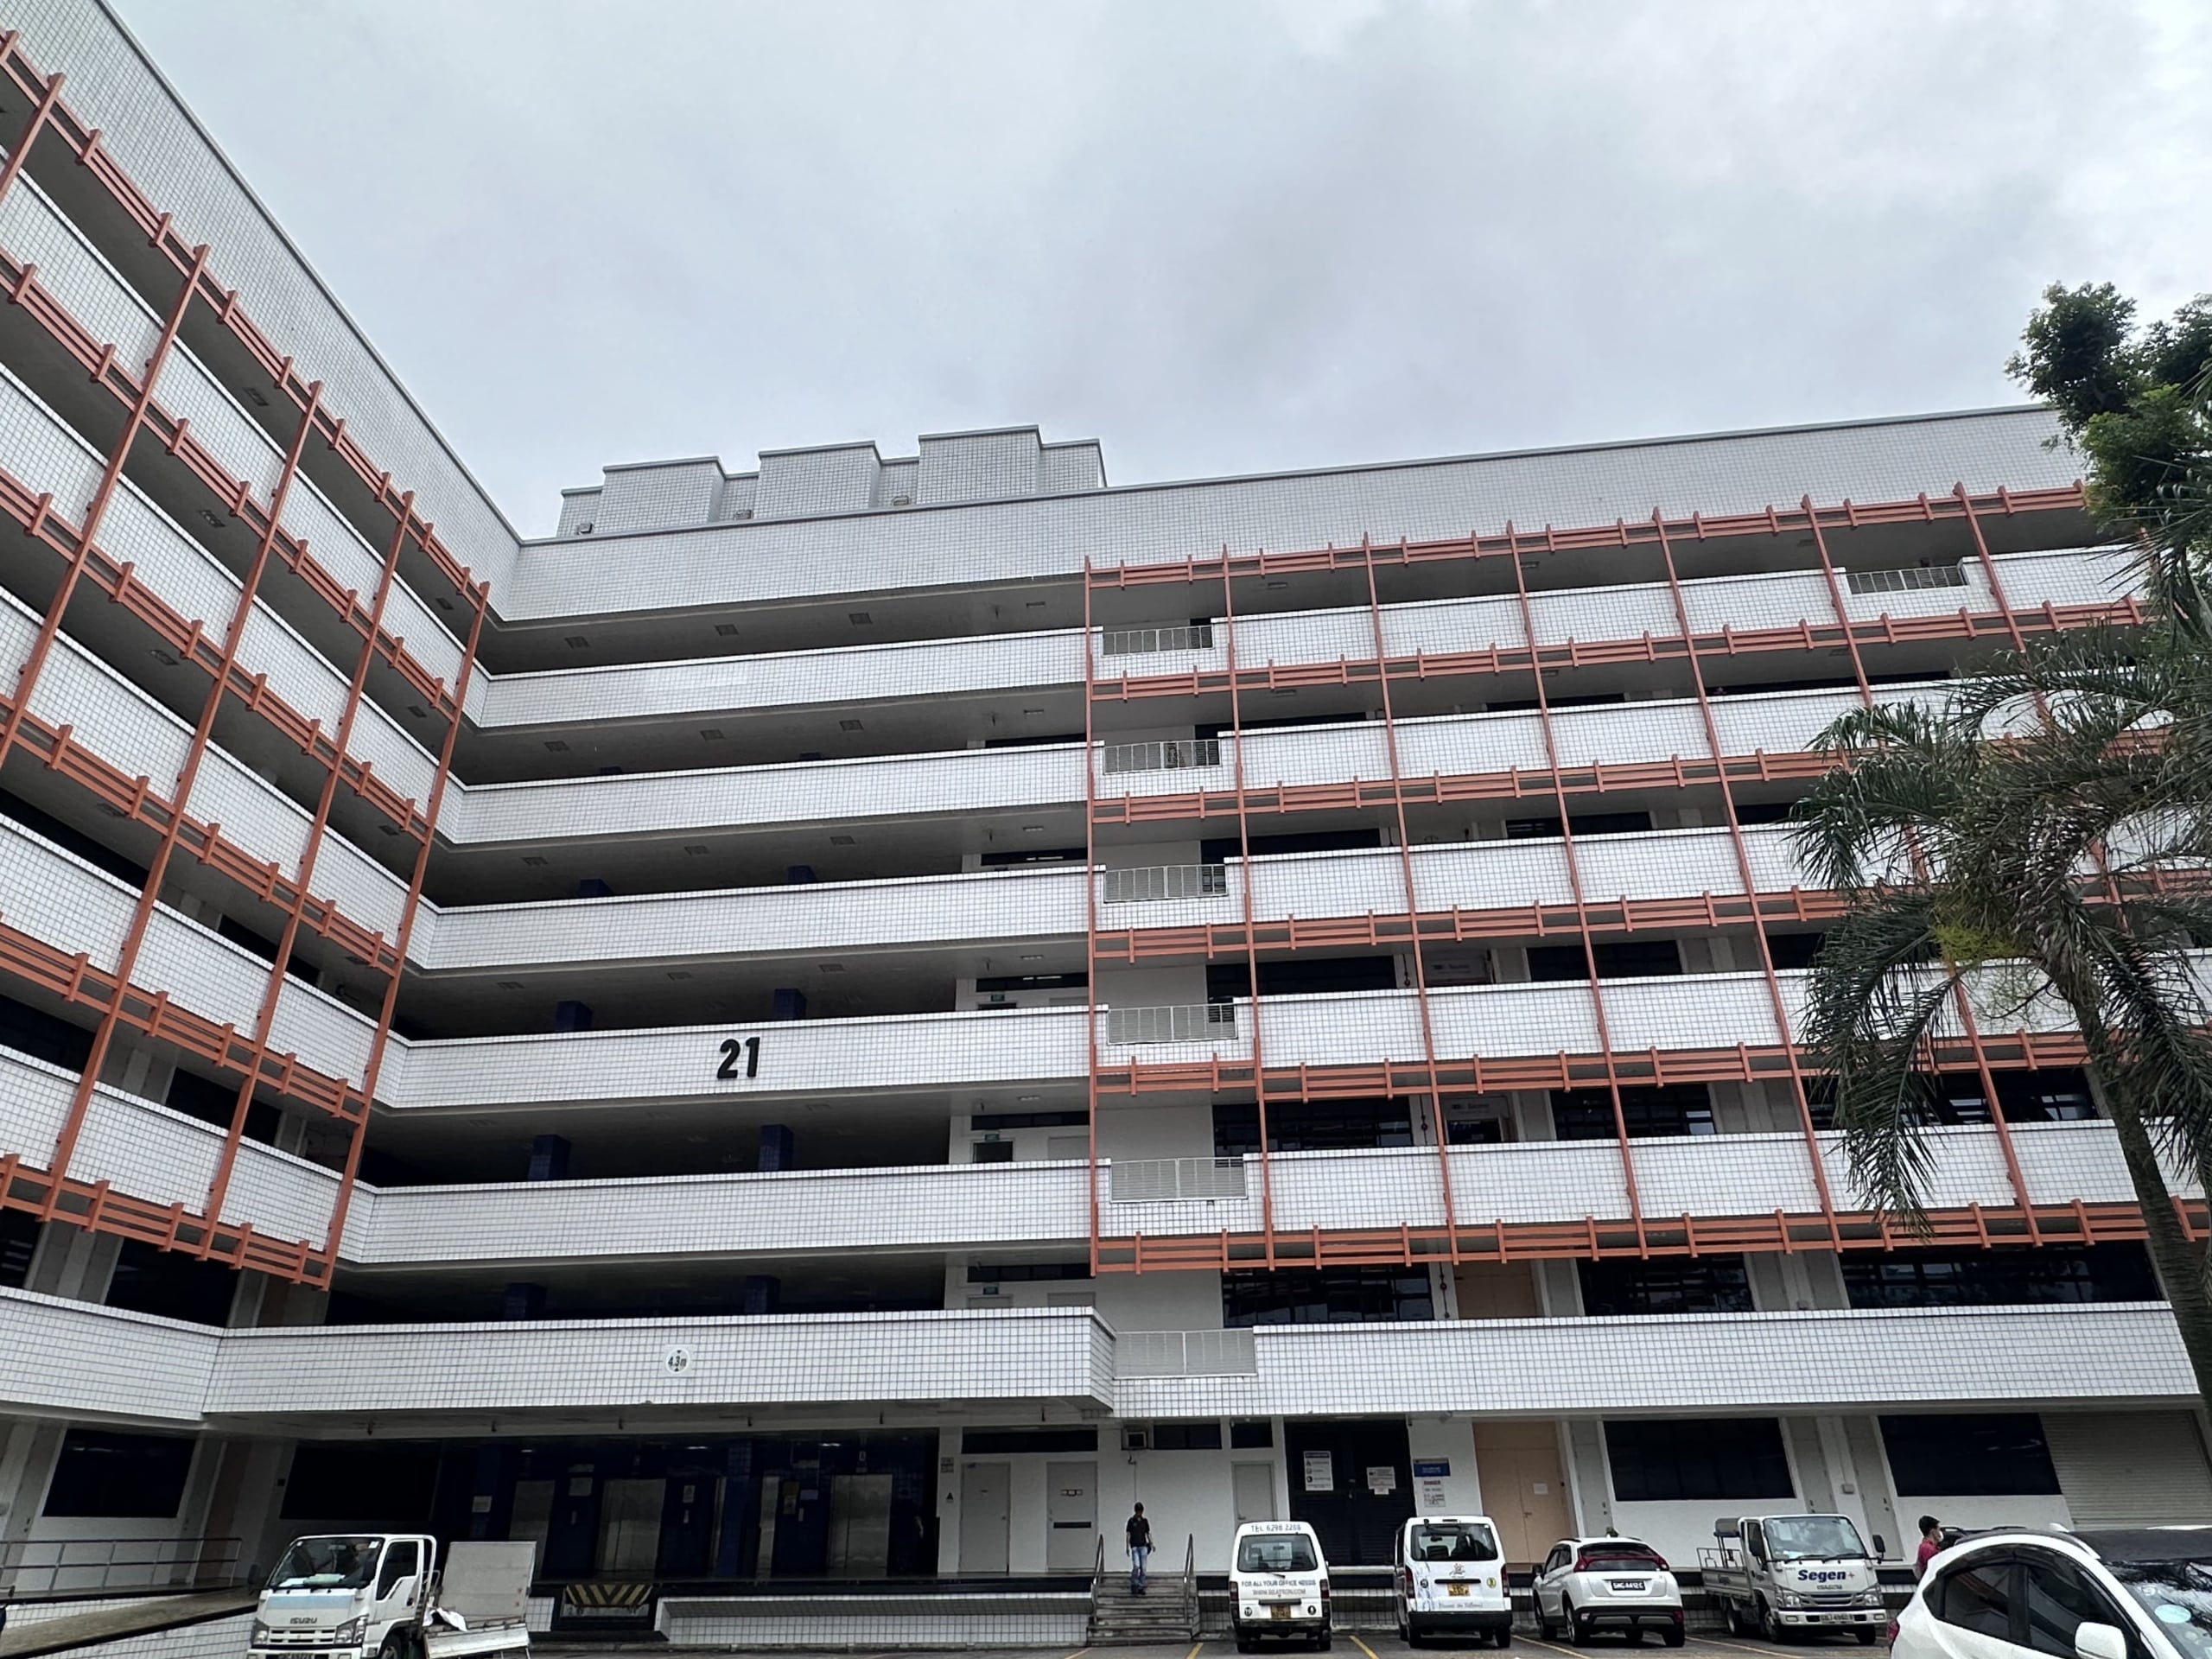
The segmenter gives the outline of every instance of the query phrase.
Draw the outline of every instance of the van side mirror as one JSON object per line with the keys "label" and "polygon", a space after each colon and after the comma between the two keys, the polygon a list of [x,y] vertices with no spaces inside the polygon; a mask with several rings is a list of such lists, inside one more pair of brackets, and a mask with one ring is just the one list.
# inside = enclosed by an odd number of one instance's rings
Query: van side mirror
{"label": "van side mirror", "polygon": [[2126,1659],[2128,1644],[2124,1632],[2110,1624],[2086,1621],[2077,1626],[2075,1635],[2075,1652],[2079,1659]]}
{"label": "van side mirror", "polygon": [[1877,1533],[1872,1535],[1872,1541],[1874,1554],[1877,1560],[1887,1559],[1888,1548],[1886,1541],[1883,1535]]}

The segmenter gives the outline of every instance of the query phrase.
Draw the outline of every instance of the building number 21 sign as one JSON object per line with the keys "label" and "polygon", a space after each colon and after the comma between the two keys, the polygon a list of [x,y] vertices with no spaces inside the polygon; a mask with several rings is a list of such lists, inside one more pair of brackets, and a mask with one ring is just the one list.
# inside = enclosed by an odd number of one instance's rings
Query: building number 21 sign
{"label": "building number 21 sign", "polygon": [[758,1077],[761,1039],[755,1035],[746,1039],[727,1038],[720,1045],[721,1061],[715,1074],[716,1080],[732,1080]]}

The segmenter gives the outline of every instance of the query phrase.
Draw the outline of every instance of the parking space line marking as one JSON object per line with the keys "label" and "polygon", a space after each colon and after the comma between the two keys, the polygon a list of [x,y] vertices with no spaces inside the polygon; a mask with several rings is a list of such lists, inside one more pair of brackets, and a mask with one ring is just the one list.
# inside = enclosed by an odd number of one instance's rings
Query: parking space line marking
{"label": "parking space line marking", "polygon": [[1370,1659],[1379,1659],[1374,1649],[1357,1636],[1348,1631],[1346,1633],[1356,1646]]}
{"label": "parking space line marking", "polygon": [[1092,1650],[1087,1647],[1065,1656],[1065,1659],[1083,1659],[1083,1656],[1089,1654]]}
{"label": "parking space line marking", "polygon": [[1205,1645],[1205,1642],[1201,1640],[1193,1643],[1188,1654],[1185,1655],[1185,1659],[1195,1659]]}
{"label": "parking space line marking", "polygon": [[[1538,1637],[1524,1636],[1516,1631],[1512,1639],[1516,1643],[1526,1642],[1550,1651],[1568,1656],[1568,1659],[1584,1659],[1584,1656],[1577,1651],[1544,1641]],[[1790,1659],[1797,1659],[1797,1656],[1792,1656]]]}
{"label": "parking space line marking", "polygon": [[1702,1639],[1713,1644],[1741,1652],[1751,1652],[1770,1656],[1770,1659],[1803,1659],[1802,1652],[1796,1654],[1785,1653],[1777,1649],[1764,1647],[1723,1637],[1706,1636]]}

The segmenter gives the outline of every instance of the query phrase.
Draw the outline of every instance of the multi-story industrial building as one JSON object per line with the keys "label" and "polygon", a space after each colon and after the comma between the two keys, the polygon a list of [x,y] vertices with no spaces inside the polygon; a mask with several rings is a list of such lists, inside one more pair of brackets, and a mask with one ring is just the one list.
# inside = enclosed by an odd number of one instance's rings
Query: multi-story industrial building
{"label": "multi-story industrial building", "polygon": [[1732,1508],[1840,1508],[1900,1548],[1923,1510],[1955,1521],[2212,1518],[2201,1420],[2118,1154],[2068,1033],[1961,1007],[1947,1035],[1929,1237],[1885,1228],[1853,1189],[1794,1032],[1802,971],[1836,903],[1800,874],[1785,820],[1825,723],[1865,701],[1918,696],[1980,651],[2133,611],[2044,411],[2025,409],[1190,483],[1109,486],[1098,447],[1018,429],[766,453],[744,474],[709,458],[618,467],[566,497],[556,536],[524,542],[486,499],[113,20],[86,0],[23,0],[0,64],[0,1543],[232,1537],[258,1562],[289,1532],[384,1524],[539,1541],[543,1580],[686,1585],[662,1617],[679,1637],[729,1633],[718,1585],[1084,1573],[1140,1497],[1173,1561],[1217,1568],[1240,1516],[1306,1516],[1351,1561],[1415,1508],[1491,1512],[1522,1562],[1570,1530],[1618,1527],[1682,1553]]}

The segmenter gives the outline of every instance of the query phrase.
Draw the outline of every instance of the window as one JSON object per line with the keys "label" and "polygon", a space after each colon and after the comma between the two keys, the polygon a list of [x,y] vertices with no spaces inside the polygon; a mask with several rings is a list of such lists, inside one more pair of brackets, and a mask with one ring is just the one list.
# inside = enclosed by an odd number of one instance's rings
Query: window
{"label": "window", "polygon": [[66,1020],[3,995],[0,995],[0,1045],[71,1071],[80,1071],[89,1054],[93,1033]]}
{"label": "window", "polygon": [[1504,827],[1506,839],[1560,838],[1564,826],[1579,837],[1644,832],[1653,828],[1649,813],[1643,811],[1570,815],[1564,822],[1557,817],[1506,820]]}
{"label": "window", "polygon": [[1741,1256],[1712,1256],[1694,1259],[1583,1261],[1578,1263],[1585,1313],[1595,1316],[1754,1312],[1745,1265]]}
{"label": "window", "polygon": [[1271,1448],[1274,1444],[1272,1424],[1268,1420],[1235,1421],[1230,1426],[1230,1446],[1233,1450]]}
{"label": "window", "polygon": [[[2212,1563],[2202,1560],[2155,1560],[2105,1562],[2106,1567],[2135,1600],[2150,1611],[2171,1645],[2186,1659],[2212,1659]],[[2139,1659],[2140,1647],[2131,1640],[2131,1659]]]}
{"label": "window", "polygon": [[1092,1276],[1088,1262],[1054,1262],[970,1265],[966,1272],[969,1283],[1006,1283],[1050,1281],[1088,1280]]}
{"label": "window", "polygon": [[1608,1421],[1604,1427],[1616,1498],[1621,1501],[1792,1497],[1794,1490],[1777,1419],[1744,1419]]}
{"label": "window", "polygon": [[42,1511],[48,1517],[168,1519],[177,1515],[193,1457],[194,1444],[190,1440],[72,1428],[66,1436]]}
{"label": "window", "polygon": [[1590,959],[1594,958],[1598,977],[1602,980],[1680,975],[1682,971],[1678,945],[1672,939],[1605,941],[1592,945],[1587,959],[1582,944],[1530,947],[1527,952],[1531,979],[1541,983],[1588,980]]}
{"label": "window", "polygon": [[1223,1275],[1224,1325],[1231,1327],[1281,1325],[1427,1320],[1435,1317],[1427,1270],[1379,1267],[1349,1267],[1320,1268],[1230,1271]]}
{"label": "window", "polygon": [[1001,1132],[1027,1128],[1084,1128],[1089,1124],[1088,1114],[1080,1110],[977,1115],[970,1119],[970,1128],[974,1133]]}
{"label": "window", "polygon": [[1878,1420],[1897,1494],[1902,1497],[2057,1495],[2060,1489],[2038,1417],[2032,1414],[1884,1416]]}
{"label": "window", "polygon": [[[397,1530],[428,1529],[435,1497],[440,1455],[436,1447],[418,1444],[372,1442],[361,1444],[302,1444],[294,1453],[284,1490],[281,1513],[284,1519],[313,1522],[350,1517],[348,1523]],[[368,1583],[367,1567],[366,1563],[359,1583]]]}
{"label": "window", "polygon": [[[1396,958],[1388,956],[1323,958],[1302,957],[1261,962],[1259,965],[1259,988],[1264,995],[1295,995],[1395,989],[1398,983]],[[1248,964],[1239,962],[1211,965],[1205,971],[1209,1000],[1249,995],[1250,976]]]}
{"label": "window", "polygon": [[[1620,1090],[1622,1116],[1630,1138],[1714,1134],[1716,1130],[1709,1090],[1704,1084],[1625,1086]],[[1555,1135],[1561,1140],[1613,1139],[1616,1130],[1610,1090],[1552,1090],[1551,1098]]]}
{"label": "window", "polygon": [[1302,1534],[1248,1535],[1239,1545],[1236,1569],[1240,1573],[1280,1573],[1313,1571],[1319,1565],[1313,1541]]}
{"label": "window", "polygon": [[2160,1298],[2146,1251],[2133,1242],[2086,1246],[2000,1247],[1962,1251],[1902,1250],[1862,1260],[1847,1255],[1841,1268],[1851,1306],[1856,1308],[2155,1300]]}
{"label": "window", "polygon": [[1220,1450],[1223,1443],[1221,1426],[1218,1421],[1156,1422],[1152,1427],[1150,1445],[1154,1450],[1163,1451]]}
{"label": "window", "polygon": [[1096,1427],[1046,1428],[968,1429],[963,1432],[961,1444],[964,1455],[989,1454],[1050,1453],[1097,1451],[1098,1433]]}
{"label": "window", "polygon": [[410,1540],[390,1544],[385,1553],[377,1584],[376,1596],[380,1599],[391,1596],[404,1580],[414,1577],[416,1573],[418,1545]]}
{"label": "window", "polygon": [[226,1325],[240,1275],[238,1271],[216,1261],[200,1262],[181,1253],[164,1251],[143,1241],[130,1240],[122,1244],[105,1303],[109,1306],[212,1325]]}
{"label": "window", "polygon": [[2075,1629],[2083,1622],[2110,1624],[2126,1632],[2129,1624],[2072,1561],[2040,1550],[2024,1549],[2018,1553],[2018,1598],[2025,1625],[2026,1646],[2056,1659],[2075,1659]]}
{"label": "window", "polygon": [[21,1211],[0,1211],[0,1287],[20,1288],[26,1284],[31,1259],[41,1232],[41,1224],[34,1216]]}
{"label": "window", "polygon": [[1767,937],[1768,948],[1774,967],[1779,971],[1809,968],[1825,940],[1825,932],[1802,932],[1770,933]]}
{"label": "window", "polygon": [[[1268,1150],[1276,1152],[1333,1150],[1414,1145],[1408,1103],[1402,1097],[1269,1102],[1268,1111]],[[1255,1104],[1229,1103],[1213,1108],[1214,1153],[1217,1158],[1255,1154],[1259,1151],[1259,1113]]]}
{"label": "window", "polygon": [[1497,1560],[1500,1553],[1496,1536],[1488,1526],[1471,1522],[1438,1522],[1414,1525],[1410,1543],[1412,1559],[1427,1562],[1484,1561]]}
{"label": "window", "polygon": [[2003,1558],[1984,1558],[1964,1563],[1947,1572],[1926,1599],[1932,1613],[1942,1622],[1966,1630],[2009,1642],[2012,1638],[2010,1560]]}
{"label": "window", "polygon": [[1014,1161],[1014,1146],[1011,1141],[995,1140],[975,1142],[971,1147],[971,1162],[977,1164],[1010,1163]]}

